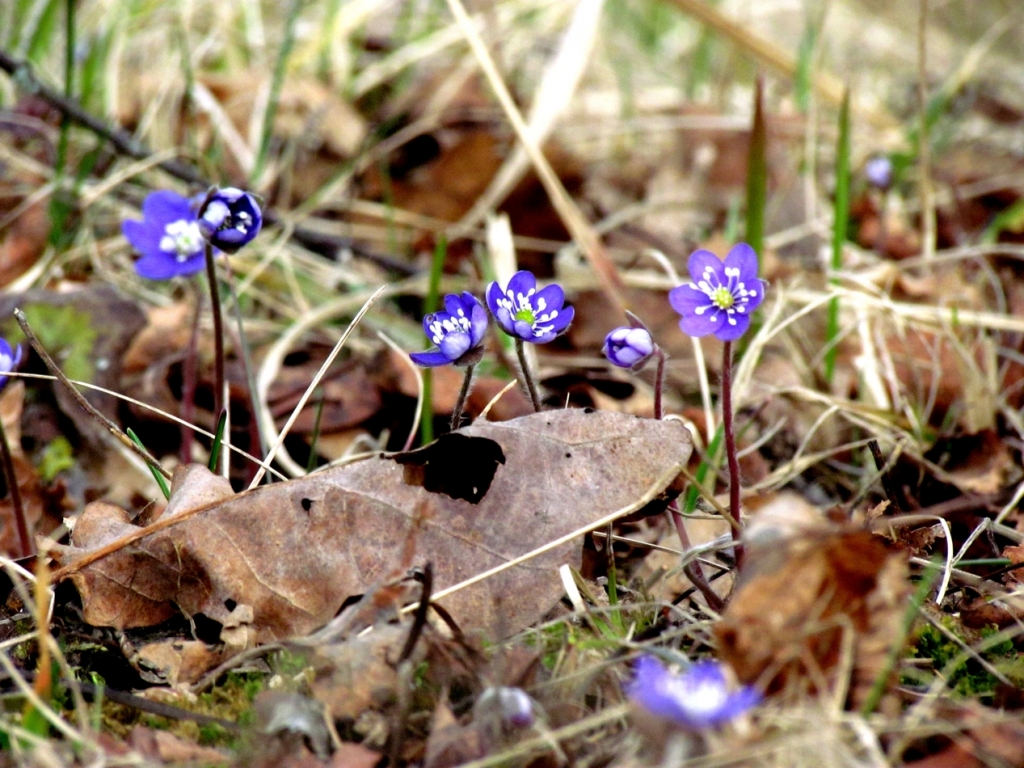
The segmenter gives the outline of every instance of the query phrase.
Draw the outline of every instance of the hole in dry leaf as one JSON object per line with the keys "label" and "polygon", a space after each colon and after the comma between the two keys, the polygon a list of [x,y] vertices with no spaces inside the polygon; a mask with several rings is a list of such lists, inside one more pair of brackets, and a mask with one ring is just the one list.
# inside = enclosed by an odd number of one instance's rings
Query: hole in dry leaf
{"label": "hole in dry leaf", "polygon": [[313,500],[308,498],[303,498],[300,503],[304,511],[309,512],[313,504]]}
{"label": "hole in dry leaf", "polygon": [[432,493],[443,493],[454,499],[462,499],[476,505],[487,493],[499,464],[505,464],[505,456],[499,443],[489,439],[458,434],[445,434],[433,443],[415,451],[397,454],[391,457],[404,467],[403,481],[408,485],[419,486]]}
{"label": "hole in dry leaf", "polygon": [[233,599],[228,599],[223,602],[228,612],[232,612],[236,608],[237,604]]}

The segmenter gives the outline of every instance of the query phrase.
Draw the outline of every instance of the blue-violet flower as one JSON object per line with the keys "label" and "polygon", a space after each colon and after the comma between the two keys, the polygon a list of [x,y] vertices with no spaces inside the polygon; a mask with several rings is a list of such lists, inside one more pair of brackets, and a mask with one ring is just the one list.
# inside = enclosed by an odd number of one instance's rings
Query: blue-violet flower
{"label": "blue-violet flower", "polygon": [[133,247],[142,257],[133,264],[137,273],[146,279],[162,280],[195,274],[204,268],[204,244],[197,217],[189,199],[169,190],[158,190],[147,195],[142,205],[143,221],[127,220],[122,223],[122,232]]}
{"label": "blue-violet flower", "polygon": [[738,339],[750,326],[750,314],[762,303],[767,284],[757,276],[758,266],[757,256],[751,245],[740,243],[731,249],[724,261],[708,250],[698,250],[689,257],[688,266],[692,282],[676,287],[669,292],[669,300],[674,310],[681,315],[680,328],[690,336],[699,337],[711,334],[726,342]]}
{"label": "blue-violet flower", "polygon": [[425,316],[423,322],[424,331],[433,344],[437,346],[438,350],[419,353],[413,353],[409,356],[417,364],[424,367],[432,367],[450,364],[461,365],[474,365],[479,359],[488,323],[486,310],[477,298],[467,291],[460,295],[450,294],[444,297],[445,309]]}
{"label": "blue-violet flower", "polygon": [[22,354],[22,350],[20,344],[13,349],[5,339],[0,338],[0,388],[4,387],[9,377],[5,374],[8,374],[16,368],[20,363]]}
{"label": "blue-violet flower", "polygon": [[643,656],[636,662],[634,679],[628,686],[627,693],[633,702],[652,714],[674,722],[682,727],[693,730],[708,728],[730,721],[758,704],[762,696],[757,690],[746,685],[736,690],[730,690],[722,665],[716,661],[698,661],[680,674],[670,672],[653,656]]}
{"label": "blue-violet flower", "polygon": [[864,175],[868,183],[879,189],[887,189],[892,185],[893,169],[893,164],[890,158],[885,155],[875,155],[866,162],[864,168]]}
{"label": "blue-violet flower", "polygon": [[486,293],[487,305],[500,327],[509,335],[531,343],[540,344],[550,342],[566,330],[574,317],[574,308],[564,306],[564,292],[560,286],[553,284],[538,291],[535,275],[528,271],[518,271],[509,281],[507,288],[502,290],[497,282],[491,282]]}
{"label": "blue-violet flower", "polygon": [[252,194],[236,188],[230,187],[214,190],[206,198],[199,212],[199,226],[204,237],[215,247],[227,253],[234,253],[254,239],[262,226],[262,213],[258,202]]}
{"label": "blue-violet flower", "polygon": [[616,366],[637,371],[641,369],[655,352],[656,346],[650,333],[646,328],[628,327],[620,327],[615,329],[606,336],[603,352],[610,362]]}

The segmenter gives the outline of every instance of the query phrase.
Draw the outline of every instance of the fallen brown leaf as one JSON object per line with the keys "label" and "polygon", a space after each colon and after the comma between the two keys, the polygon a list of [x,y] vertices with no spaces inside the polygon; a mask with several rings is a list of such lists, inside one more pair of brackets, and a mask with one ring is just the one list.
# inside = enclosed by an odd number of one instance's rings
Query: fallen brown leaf
{"label": "fallen brown leaf", "polygon": [[[691,453],[689,434],[680,423],[644,420],[618,414],[565,410],[540,413],[502,423],[473,425],[414,453],[384,456],[231,497],[227,484],[197,466],[176,475],[171,503],[147,530],[132,525],[124,512],[103,503],[88,506],[75,528],[72,545],[54,552],[64,569],[55,578],[71,577],[82,596],[85,620],[119,628],[150,625],[181,611],[190,616],[202,614],[224,625],[238,617],[237,609],[247,605],[253,613],[250,627],[234,626],[232,633],[252,629],[251,640],[261,642],[309,633],[333,617],[346,598],[366,592],[402,568],[402,545],[414,545],[416,561],[433,563],[435,589],[443,589],[520,556],[646,498],[657,498],[651,509],[658,512],[679,488],[672,480]],[[579,565],[580,543],[571,541],[440,601],[463,627],[513,632],[540,619],[562,594],[556,568],[565,561]],[[94,562],[82,559],[127,535],[139,539]]]}
{"label": "fallen brown leaf", "polygon": [[[716,630],[720,653],[744,683],[758,682],[771,690],[798,696],[821,690],[823,683],[831,691],[848,684],[847,702],[855,707],[863,703],[879,674],[883,672],[892,642],[899,637],[908,586],[905,556],[891,552],[882,538],[862,530],[819,527],[805,530],[781,540],[768,536],[750,543],[740,585]],[[843,658],[844,643],[850,650],[850,658]]]}

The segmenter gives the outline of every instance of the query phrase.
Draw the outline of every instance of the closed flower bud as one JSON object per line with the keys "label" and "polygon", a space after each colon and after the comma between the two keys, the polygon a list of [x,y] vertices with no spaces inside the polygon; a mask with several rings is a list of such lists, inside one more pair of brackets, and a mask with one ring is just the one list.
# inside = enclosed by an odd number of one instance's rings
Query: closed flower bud
{"label": "closed flower bud", "polygon": [[215,189],[207,198],[199,210],[199,227],[205,239],[216,248],[227,253],[234,253],[254,239],[262,226],[262,212],[254,195],[236,188]]}
{"label": "closed flower bud", "polygon": [[621,327],[615,329],[606,336],[603,352],[611,363],[619,367],[635,370],[642,368],[654,353],[656,346],[651,335],[645,328],[627,327]]}

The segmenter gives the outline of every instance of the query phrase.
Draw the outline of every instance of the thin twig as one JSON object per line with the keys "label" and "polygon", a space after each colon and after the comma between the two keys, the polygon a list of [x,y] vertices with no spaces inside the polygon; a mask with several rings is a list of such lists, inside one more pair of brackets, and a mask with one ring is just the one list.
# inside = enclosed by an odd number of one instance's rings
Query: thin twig
{"label": "thin twig", "polygon": [[[691,582],[703,595],[709,608],[717,613],[721,613],[725,606],[724,602],[714,591],[706,579],[700,560],[695,559],[684,566],[684,572]],[[684,551],[688,553],[693,547],[686,530],[683,517],[679,511],[677,501],[674,500],[669,506],[668,511],[669,517],[675,528],[679,537]]]}
{"label": "thin twig", "polygon": [[99,411],[80,393],[47,352],[30,326],[22,309],[15,308],[13,313],[28,341],[50,371],[78,404],[92,417],[105,427],[107,431],[123,445],[159,471],[165,477],[170,479],[171,475],[151,453],[136,444],[112,421]]}

